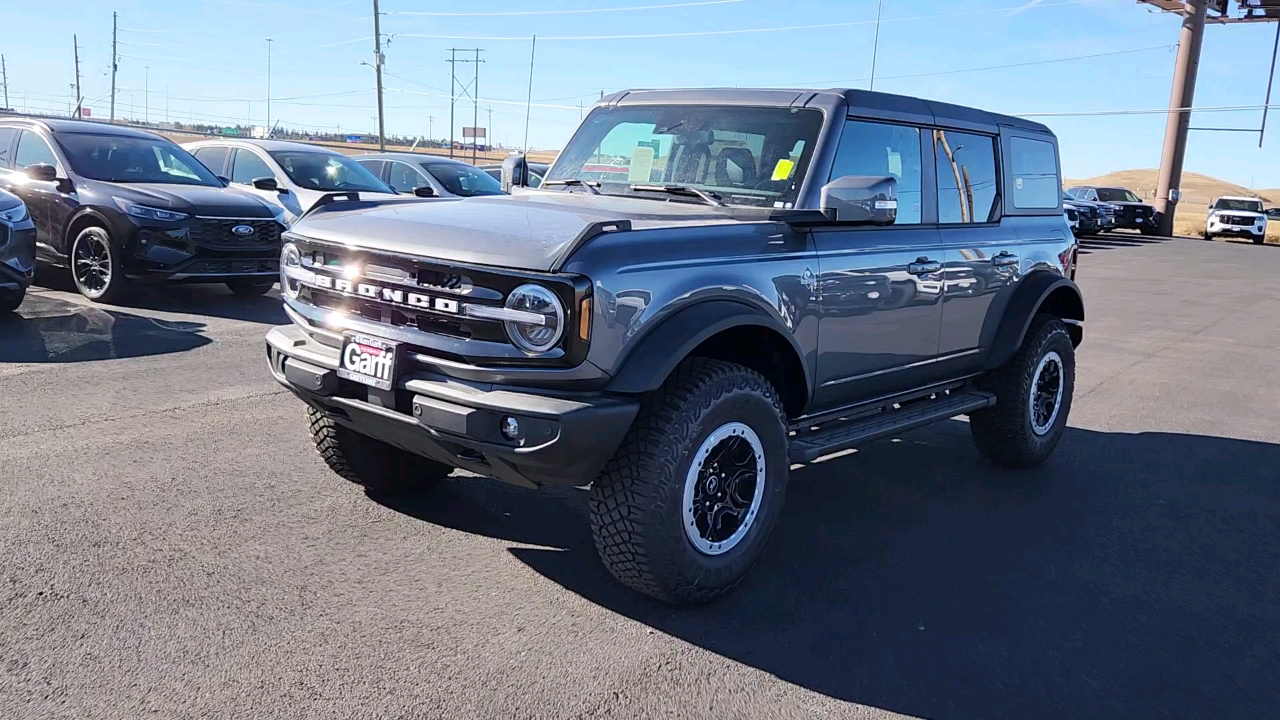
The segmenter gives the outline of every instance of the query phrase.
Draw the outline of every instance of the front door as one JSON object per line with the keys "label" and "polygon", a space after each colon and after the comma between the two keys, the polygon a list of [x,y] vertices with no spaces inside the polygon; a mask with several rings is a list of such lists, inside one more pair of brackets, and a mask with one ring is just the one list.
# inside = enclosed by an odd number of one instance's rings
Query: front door
{"label": "front door", "polygon": [[942,312],[944,254],[936,227],[922,224],[923,186],[921,130],[910,126],[852,120],[846,122],[833,166],[832,179],[849,175],[894,177],[899,210],[896,221],[891,227],[841,226],[815,229],[814,236],[820,270],[817,280],[821,304],[815,404],[821,410],[909,388],[919,383],[937,354]]}
{"label": "front door", "polygon": [[[11,177],[10,191],[20,197],[26,205],[36,227],[38,258],[59,262],[69,249],[63,247],[63,238],[61,232],[74,204],[70,197],[63,193],[58,182],[46,182],[31,180],[27,178],[15,179]],[[57,168],[59,178],[67,178],[65,167],[58,159],[48,141],[37,133],[30,130],[21,130],[14,155],[14,173],[23,174],[31,165],[46,164]]]}

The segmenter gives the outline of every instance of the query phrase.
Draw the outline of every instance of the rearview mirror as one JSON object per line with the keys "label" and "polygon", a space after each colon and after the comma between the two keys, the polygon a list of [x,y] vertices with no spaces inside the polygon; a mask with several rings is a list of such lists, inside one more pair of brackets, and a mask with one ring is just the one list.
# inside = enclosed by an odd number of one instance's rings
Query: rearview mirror
{"label": "rearview mirror", "polygon": [[280,189],[277,180],[273,177],[260,177],[252,180],[251,185],[256,189],[266,191],[279,191]]}
{"label": "rearview mirror", "polygon": [[25,174],[32,180],[44,182],[52,182],[57,180],[57,169],[52,165],[40,163],[29,166],[25,169]]}
{"label": "rearview mirror", "polygon": [[435,192],[434,188],[428,185],[415,187],[412,192],[415,196],[423,198],[436,197],[437,193]]}
{"label": "rearview mirror", "polygon": [[890,176],[874,176],[848,175],[833,180],[821,188],[820,209],[832,222],[885,225],[892,225],[896,220],[897,207],[896,190],[896,180]]}
{"label": "rearview mirror", "polygon": [[527,186],[526,178],[528,170],[527,160],[523,154],[506,157],[502,163],[501,176],[501,190],[509,194],[513,186]]}

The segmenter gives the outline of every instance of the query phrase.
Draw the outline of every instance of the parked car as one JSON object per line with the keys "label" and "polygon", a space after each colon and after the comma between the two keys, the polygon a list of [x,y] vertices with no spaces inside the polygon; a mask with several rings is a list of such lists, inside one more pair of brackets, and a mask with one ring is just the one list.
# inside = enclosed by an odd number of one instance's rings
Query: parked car
{"label": "parked car", "polygon": [[282,225],[278,211],[255,197],[229,188],[180,146],[162,137],[139,130],[85,121],[0,117],[0,186],[23,199],[37,227],[37,253],[39,261],[69,269],[78,291],[94,301],[112,302],[121,298],[136,281],[225,282],[236,294],[253,295],[268,292],[277,277]]}
{"label": "parked car", "polygon": [[471,164],[441,156],[410,153],[373,153],[355,156],[354,160],[399,193],[415,194],[422,197],[468,197],[503,194],[499,181]]}
{"label": "parked car", "polygon": [[1271,208],[1267,208],[1265,211],[1266,216],[1270,219],[1280,219],[1280,207],[1273,207]]}
{"label": "parked car", "polygon": [[[529,175],[528,187],[536,188],[539,187],[548,170],[551,165],[545,163],[529,162],[527,164]],[[488,164],[479,166],[478,168],[500,182],[502,166],[501,164]]]}
{"label": "parked car", "polygon": [[1118,207],[1109,203],[1083,200],[1064,192],[1064,202],[1069,202],[1077,208],[1085,207],[1092,208],[1096,217],[1096,229],[1088,234],[1096,234],[1102,232],[1108,232],[1116,227],[1116,219]]}
{"label": "parked car", "polygon": [[24,202],[16,195],[0,190],[0,314],[10,313],[21,305],[26,291],[33,279],[36,247],[36,232],[35,225]]}
{"label": "parked car", "polygon": [[374,197],[396,195],[395,191],[349,157],[325,147],[300,142],[250,139],[217,139],[186,143],[182,145],[214,173],[233,186],[255,194],[282,210],[286,224],[292,224],[327,194],[351,192]]}
{"label": "parked car", "polygon": [[1080,212],[1075,208],[1068,205],[1064,205],[1064,215],[1073,234],[1077,237],[1081,237]]}
{"label": "parked car", "polygon": [[1234,236],[1250,238],[1255,244],[1264,244],[1267,225],[1267,216],[1264,211],[1262,201],[1256,197],[1222,196],[1209,206],[1210,210],[1206,224],[1205,239],[1210,240],[1219,236]]}
{"label": "parked car", "polygon": [[1078,237],[1095,235],[1102,230],[1102,218],[1098,209],[1094,204],[1076,200],[1071,196],[1063,193],[1063,204],[1070,222],[1074,216],[1075,221],[1072,227],[1074,234]]}
{"label": "parked car", "polygon": [[[600,99],[536,189],[512,186],[509,194],[451,202],[327,204],[292,226],[282,256],[282,294],[293,323],[267,333],[267,360],[273,376],[306,403],[315,446],[333,471],[376,494],[425,492],[458,467],[525,488],[589,485],[594,543],[606,567],[622,583],[665,602],[690,605],[723,596],[742,580],[763,549],[782,508],[790,466],[964,413],[979,452],[998,465],[1029,468],[1046,460],[1062,437],[1072,402],[1075,347],[1082,341],[1083,302],[1073,279],[1078,251],[1064,217],[1056,137],[1041,123],[931,101],[859,90],[718,89],[622,92]],[[593,168],[603,147],[622,159],[625,171],[601,178]]]}
{"label": "parked car", "polygon": [[1146,235],[1154,235],[1158,230],[1158,217],[1154,206],[1145,203],[1133,192],[1125,188],[1109,187],[1079,186],[1068,189],[1068,193],[1077,199],[1110,204],[1115,207],[1115,228],[1135,229]]}

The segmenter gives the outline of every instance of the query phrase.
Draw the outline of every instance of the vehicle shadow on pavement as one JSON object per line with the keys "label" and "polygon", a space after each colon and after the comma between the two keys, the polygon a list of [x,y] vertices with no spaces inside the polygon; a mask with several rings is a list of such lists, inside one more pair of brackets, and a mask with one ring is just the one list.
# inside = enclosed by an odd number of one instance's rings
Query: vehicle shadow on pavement
{"label": "vehicle shadow on pavement", "polygon": [[26,298],[18,313],[0,317],[0,363],[72,363],[183,352],[209,344],[211,340],[200,333],[206,328],[202,323],[165,321],[98,307],[82,305],[32,292]]}
{"label": "vehicle shadow on pavement", "polygon": [[175,312],[271,325],[282,325],[290,322],[277,291],[273,291],[268,295],[253,297],[238,297],[222,285],[160,285],[135,289],[122,303],[121,307],[169,312]]}
{"label": "vehicle shadow on pavement", "polygon": [[689,611],[662,606],[617,585],[596,559],[587,530],[585,492],[534,493],[459,477],[439,497],[402,510],[434,523],[541,548],[512,547],[517,558],[550,580],[594,602],[680,639],[828,696],[920,717],[1277,717],[1280,702],[1280,445],[1214,437],[1160,433],[1123,434],[1071,429],[1048,465],[1034,471],[1001,471],[978,458],[963,422],[955,421],[863,448],[856,454],[794,472],[787,505],[766,554],[738,592],[719,602]]}

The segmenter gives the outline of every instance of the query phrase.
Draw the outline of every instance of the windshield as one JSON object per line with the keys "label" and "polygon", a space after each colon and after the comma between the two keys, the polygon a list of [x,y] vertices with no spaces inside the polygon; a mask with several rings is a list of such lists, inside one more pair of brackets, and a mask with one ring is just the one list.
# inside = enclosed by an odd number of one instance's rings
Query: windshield
{"label": "windshield", "polygon": [[1106,202],[1131,202],[1138,203],[1142,201],[1133,193],[1127,189],[1119,188],[1098,188],[1096,191],[1100,200]]}
{"label": "windshield", "polygon": [[55,136],[76,173],[87,178],[104,182],[177,184],[221,187],[222,183],[203,165],[182,148],[171,142],[159,139],[80,133],[57,133]]}
{"label": "windshield", "polygon": [[1261,200],[1233,199],[1220,198],[1215,202],[1214,209],[1219,210],[1244,211],[1244,212],[1263,213],[1263,208]]}
{"label": "windshield", "polygon": [[597,181],[603,194],[627,194],[671,201],[702,202],[698,199],[629,190],[632,184],[669,184],[689,186],[717,193],[729,205],[793,208],[823,121],[822,114],[815,110],[792,111],[786,108],[679,105],[675,106],[629,106],[594,109],[561,153],[545,179]]}
{"label": "windshield", "polygon": [[287,150],[270,152],[271,156],[279,163],[292,182],[305,189],[321,191],[356,191],[394,193],[392,189],[359,164],[345,156],[320,152]]}
{"label": "windshield", "polygon": [[468,165],[457,163],[438,163],[424,162],[421,166],[451,194],[465,197],[503,194],[500,182],[485,172]]}

